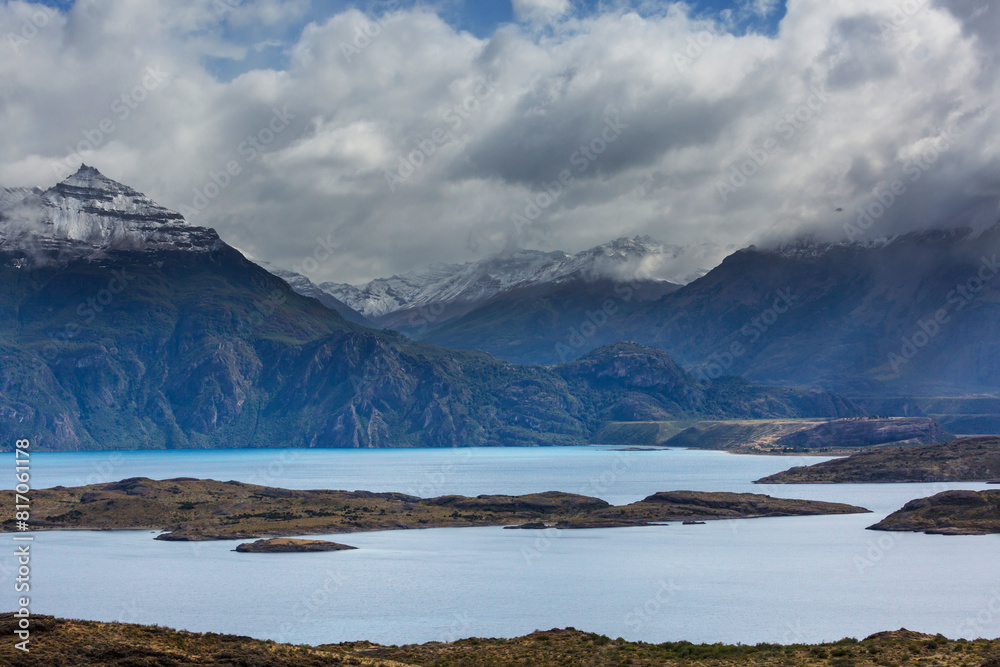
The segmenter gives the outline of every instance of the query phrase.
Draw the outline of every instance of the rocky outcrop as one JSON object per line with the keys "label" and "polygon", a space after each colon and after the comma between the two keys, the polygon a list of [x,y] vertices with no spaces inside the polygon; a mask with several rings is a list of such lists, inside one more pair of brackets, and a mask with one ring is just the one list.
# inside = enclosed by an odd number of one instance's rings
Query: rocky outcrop
{"label": "rocky outcrop", "polygon": [[943,492],[930,497],[913,500],[880,522],[870,527],[870,530],[920,532],[943,535],[982,535],[1000,533],[1000,491],[983,491],[954,490]]}
{"label": "rocky outcrop", "polygon": [[83,257],[101,257],[110,252],[147,252],[159,250],[180,250],[188,252],[211,252],[223,244],[214,230],[189,224],[180,214],[158,205],[140,192],[106,177],[94,168],[83,165],[76,173],[48,190],[6,191],[6,206],[0,206],[0,250],[19,256],[25,265],[62,264]]}

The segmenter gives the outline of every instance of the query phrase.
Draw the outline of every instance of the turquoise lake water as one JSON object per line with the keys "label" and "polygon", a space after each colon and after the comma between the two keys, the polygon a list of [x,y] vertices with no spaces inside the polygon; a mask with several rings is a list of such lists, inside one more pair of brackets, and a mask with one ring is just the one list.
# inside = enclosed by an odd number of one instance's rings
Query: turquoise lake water
{"label": "turquoise lake water", "polygon": [[[710,522],[706,525],[536,532],[483,528],[435,529],[328,536],[360,548],[356,551],[312,554],[237,554],[231,550],[240,542],[159,543],[149,531],[37,533],[34,547],[32,596],[34,612],[77,618],[157,624],[196,631],[214,631],[311,644],[364,639],[393,644],[483,636],[517,636],[539,629],[569,626],[631,640],[717,642],[816,642],[904,627],[954,637],[1000,636],[1000,536],[948,537],[864,530],[911,499],[953,488],[988,488],[977,484],[759,486],[754,479],[821,458],[757,457],[679,450],[633,452],[580,448],[417,450],[269,450],[34,454],[31,461],[35,488],[113,481],[129,477],[206,477],[286,487],[407,492],[421,496],[562,490],[597,496],[620,505],[666,490],[736,491],[852,503],[872,509],[874,514]],[[14,607],[12,547],[0,559],[0,590],[10,590],[5,608]],[[3,455],[12,472],[2,487],[13,488],[13,458]]]}

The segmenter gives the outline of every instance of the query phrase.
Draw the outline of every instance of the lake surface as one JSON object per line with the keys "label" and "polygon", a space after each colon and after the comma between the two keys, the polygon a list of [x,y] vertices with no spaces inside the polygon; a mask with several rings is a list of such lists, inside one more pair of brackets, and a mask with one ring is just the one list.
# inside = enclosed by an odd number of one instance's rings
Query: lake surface
{"label": "lake surface", "polygon": [[[619,505],[665,490],[736,491],[853,503],[873,510],[874,514],[710,522],[706,525],[535,532],[484,528],[437,529],[364,533],[328,537],[360,548],[356,551],[312,554],[238,554],[231,551],[239,542],[184,543],[156,542],[149,531],[36,533],[32,566],[34,612],[68,617],[156,624],[196,631],[214,631],[311,644],[364,639],[393,644],[483,636],[518,636],[535,630],[569,626],[633,640],[716,642],[817,642],[905,627],[955,637],[1000,636],[1000,536],[949,537],[864,530],[911,499],[953,488],[989,488],[978,484],[759,486],[751,480],[823,458],[756,457],[683,450],[628,452],[604,448],[543,448],[537,449],[397,450],[295,450],[57,453],[32,455],[34,487],[87,484],[131,477],[207,477],[287,487],[409,492],[421,496],[562,490],[597,496]],[[0,562],[0,588],[11,590],[14,562],[7,548]]]}

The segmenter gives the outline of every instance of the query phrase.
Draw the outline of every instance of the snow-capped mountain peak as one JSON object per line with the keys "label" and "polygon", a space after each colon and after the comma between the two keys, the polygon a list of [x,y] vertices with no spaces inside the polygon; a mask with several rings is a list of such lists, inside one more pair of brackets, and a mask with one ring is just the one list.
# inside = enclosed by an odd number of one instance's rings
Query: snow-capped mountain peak
{"label": "snow-capped mountain peak", "polygon": [[147,251],[168,249],[198,251],[212,250],[221,243],[214,230],[192,226],[178,213],[162,207],[138,191],[108,178],[92,167],[83,164],[77,172],[48,190],[36,188],[5,188],[0,191],[0,252],[27,256],[37,261],[67,260],[83,256],[99,256],[111,251]]}
{"label": "snow-capped mountain peak", "polygon": [[377,318],[401,310],[423,307],[432,303],[471,303],[480,301],[529,280],[566,257],[565,253],[549,253],[527,250],[520,250],[509,255],[488,258],[480,261],[461,264],[435,264],[413,272],[377,279],[361,286],[324,282],[320,288],[370,318]]}
{"label": "snow-capped mountain peak", "polygon": [[523,249],[464,264],[437,264],[412,272],[374,280],[364,285],[325,283],[319,285],[323,290],[370,318],[377,319],[396,312],[436,304],[467,304],[478,303],[507,290],[546,284],[556,284],[569,280],[660,280],[683,284],[703,275],[719,259],[723,249],[712,246],[681,247],[662,244],[647,236],[631,238],[620,238],[573,255],[559,251],[547,252]]}

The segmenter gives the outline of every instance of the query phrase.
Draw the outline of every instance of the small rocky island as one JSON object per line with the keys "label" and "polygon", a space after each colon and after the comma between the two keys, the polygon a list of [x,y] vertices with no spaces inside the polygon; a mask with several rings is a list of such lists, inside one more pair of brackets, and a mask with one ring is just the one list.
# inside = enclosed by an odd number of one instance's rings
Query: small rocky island
{"label": "small rocky island", "polygon": [[[556,491],[516,496],[499,495],[420,497],[390,492],[279,489],[243,483],[185,478],[162,480],[131,478],[117,482],[69,488],[38,489],[33,495],[33,509],[29,526],[34,530],[162,530],[157,540],[192,541],[335,534],[369,531],[442,527],[503,526],[518,524],[531,528],[550,526],[561,529],[640,526],[673,521],[865,513],[867,509],[839,503],[776,498],[765,495],[684,491],[660,492],[628,505],[616,506],[598,498]],[[14,517],[14,491],[0,491],[0,513]],[[0,524],[4,531],[12,532],[17,528],[12,518]]]}
{"label": "small rocky island", "polygon": [[234,551],[242,553],[302,553],[356,550],[356,547],[328,541],[318,540],[309,540],[289,538],[272,538],[258,540],[251,543],[240,544]]}
{"label": "small rocky island", "polygon": [[943,492],[930,497],[913,500],[900,509],[868,529],[884,531],[905,531],[944,535],[983,535],[1000,533],[1000,491],[989,490],[985,491],[952,490]]}
{"label": "small rocky island", "polygon": [[760,479],[755,483],[770,484],[870,483],[992,482],[1000,479],[1000,436],[963,438],[940,444],[901,447],[895,446],[877,448],[855,454],[846,458],[832,460],[810,466],[795,467],[783,472]]}

